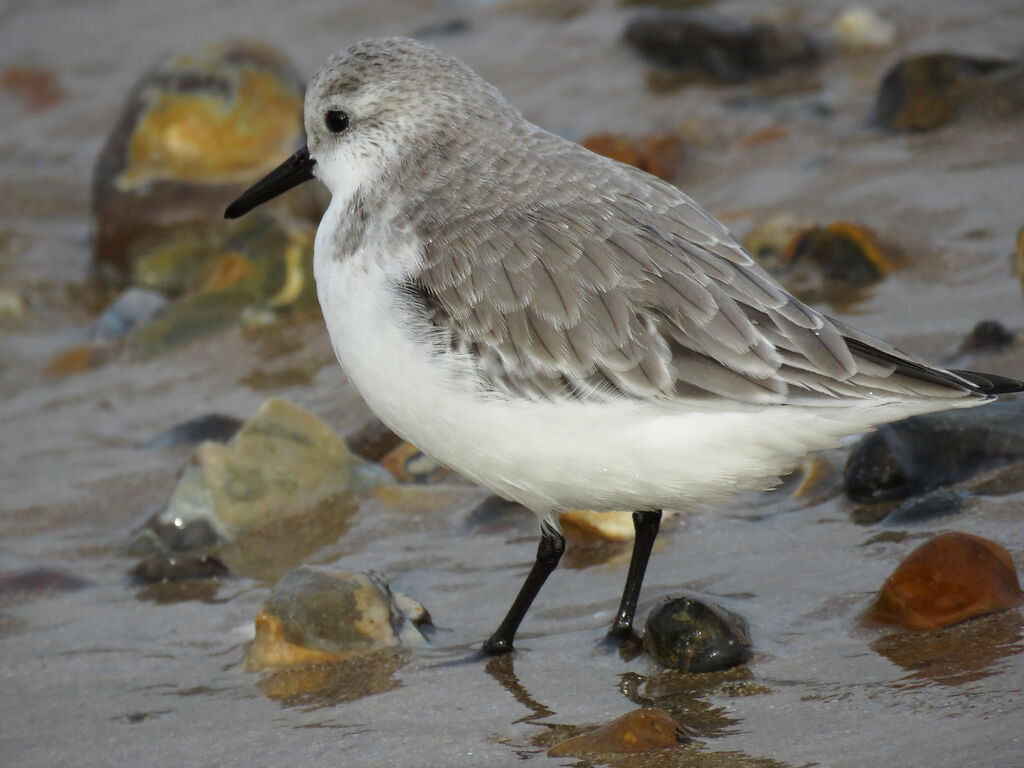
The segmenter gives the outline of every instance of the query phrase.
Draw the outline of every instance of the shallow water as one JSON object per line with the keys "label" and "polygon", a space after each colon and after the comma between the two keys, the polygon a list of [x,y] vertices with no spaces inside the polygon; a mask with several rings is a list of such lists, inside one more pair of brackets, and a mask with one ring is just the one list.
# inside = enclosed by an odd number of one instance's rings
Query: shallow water
{"label": "shallow water", "polygon": [[[34,113],[11,91],[0,92],[0,283],[26,298],[26,316],[0,323],[0,572],[48,564],[90,581],[84,589],[0,595],[0,753],[10,765],[457,765],[572,764],[543,756],[552,743],[653,700],[696,729],[705,752],[689,747],[658,765],[717,759],[712,765],[1013,765],[1024,761],[1024,623],[1018,610],[924,637],[861,627],[858,618],[887,574],[922,538],[939,529],[966,530],[998,541],[1024,564],[1024,494],[981,498],[964,513],[887,538],[850,520],[850,503],[837,496],[803,507],[784,488],[676,517],[666,523],[647,580],[641,609],[682,588],[713,596],[749,620],[757,654],[748,669],[695,684],[661,672],[644,655],[627,661],[601,642],[625,574],[626,549],[608,559],[568,555],[526,620],[514,659],[484,662],[474,654],[513,596],[537,546],[531,516],[503,518],[493,526],[467,526],[466,519],[487,494],[467,486],[426,492],[420,501],[373,500],[301,557],[353,570],[375,569],[427,607],[439,628],[428,647],[368,668],[304,697],[241,669],[253,618],[282,562],[185,598],[130,584],[120,547],[137,519],[166,503],[190,449],[140,450],[138,445],[179,422],[213,411],[247,419],[270,393],[250,386],[253,372],[318,371],[276,391],[348,434],[370,417],[334,362],[320,321],[255,331],[232,330],[143,363],[122,359],[72,378],[43,375],[54,354],[80,341],[98,302],[85,288],[89,259],[89,182],[92,163],[128,88],[159,51],[179,51],[237,36],[263,37],[289,54],[307,74],[333,50],[370,35],[405,33],[456,17],[469,21],[468,32],[432,38],[492,81],[533,121],[572,138],[607,130],[634,134],[677,129],[688,139],[688,157],[677,183],[741,234],[775,211],[865,223],[901,243],[908,265],[840,315],[915,352],[942,362],[977,321],[996,317],[1018,333],[1024,326],[1021,285],[1008,268],[1024,192],[1024,122],[967,123],[912,137],[879,135],[865,126],[880,75],[902,53],[939,49],[1016,57],[1024,31],[1024,7],[1010,2],[904,4],[874,4],[901,32],[894,49],[830,60],[818,70],[765,85],[701,85],[654,96],[643,85],[644,66],[618,40],[629,11],[603,1],[562,19],[540,3],[330,2],[103,2],[8,3],[0,12],[0,65],[53,69],[65,96],[53,107]],[[721,9],[827,28],[844,4],[718,3]],[[1024,377],[1021,346],[969,362],[976,367]],[[774,124],[785,128],[782,139],[744,149],[740,140]]]}

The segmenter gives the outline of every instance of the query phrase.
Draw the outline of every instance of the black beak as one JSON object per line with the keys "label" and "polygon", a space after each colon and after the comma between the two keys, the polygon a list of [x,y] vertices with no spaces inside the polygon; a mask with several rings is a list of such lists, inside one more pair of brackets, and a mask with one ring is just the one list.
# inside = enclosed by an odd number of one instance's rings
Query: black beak
{"label": "black beak", "polygon": [[310,158],[308,148],[304,146],[291,157],[248,189],[225,210],[225,218],[230,219],[238,218],[260,205],[296,186],[314,178],[313,169],[316,161]]}

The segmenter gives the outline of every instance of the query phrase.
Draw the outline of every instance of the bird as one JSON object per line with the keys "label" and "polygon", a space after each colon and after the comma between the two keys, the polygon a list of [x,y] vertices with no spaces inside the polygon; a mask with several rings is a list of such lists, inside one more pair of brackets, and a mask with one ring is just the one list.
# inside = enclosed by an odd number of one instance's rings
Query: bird
{"label": "bird", "polygon": [[812,451],[837,446],[844,437],[917,414],[975,406],[1024,386],[1011,378],[936,367],[800,302],[768,275],[718,221],[678,188],[641,170],[601,156],[533,124],[467,65],[431,46],[405,37],[362,41],[330,57],[309,83],[303,104],[307,144],[228,206],[224,216],[233,219],[297,185],[317,178],[332,194],[315,236],[314,268],[318,297],[336,356],[353,386],[386,426],[436,460],[494,492],[535,512],[541,535],[535,561],[507,614],[482,648],[490,656],[511,652],[521,621],[566,548],[558,514],[568,509],[631,510],[636,535],[623,593],[608,635],[627,640],[663,511],[714,501],[739,491],[769,488]]}

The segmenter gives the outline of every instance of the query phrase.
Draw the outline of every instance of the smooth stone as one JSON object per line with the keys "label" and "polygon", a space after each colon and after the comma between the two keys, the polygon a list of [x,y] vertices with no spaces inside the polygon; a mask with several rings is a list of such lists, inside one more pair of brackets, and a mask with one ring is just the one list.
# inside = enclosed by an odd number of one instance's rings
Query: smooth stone
{"label": "smooth stone", "polygon": [[350,450],[354,453],[369,461],[378,462],[389,453],[403,443],[403,440],[378,419],[374,419],[347,437],[346,442]]}
{"label": "smooth stone", "polygon": [[882,426],[861,440],[850,453],[844,472],[844,484],[847,495],[854,501],[861,503],[898,501],[942,487],[956,484],[978,474],[1024,460],[1024,401],[1007,400],[970,409],[923,415]]}
{"label": "smooth stone", "polygon": [[413,444],[403,441],[379,460],[379,465],[392,474],[397,481],[405,483],[428,484],[441,482],[451,477],[453,472],[425,454]]}
{"label": "smooth stone", "polygon": [[962,491],[958,491],[947,488],[940,488],[920,496],[911,498],[903,502],[881,519],[880,524],[884,526],[893,526],[916,525],[952,516],[961,512],[968,494]]}
{"label": "smooth stone", "polygon": [[91,585],[90,581],[64,569],[45,566],[39,566],[0,573],[0,597],[6,597],[44,593],[57,593],[77,591]]}
{"label": "smooth stone", "polygon": [[728,669],[748,661],[752,656],[752,646],[747,621],[737,614],[711,602],[684,596],[667,599],[654,608],[647,617],[643,639],[647,652],[662,666],[690,673],[702,673]]}
{"label": "smooth stone", "polygon": [[932,130],[968,116],[984,119],[1006,118],[1024,113],[1024,60],[1011,60],[975,57],[945,52],[913,55],[898,62],[888,71],[879,85],[873,119],[878,125],[889,130],[911,132]]}
{"label": "smooth stone", "polygon": [[862,5],[853,5],[843,10],[832,26],[831,31],[839,43],[845,48],[852,50],[871,50],[890,47],[895,41],[896,30],[894,25],[882,17],[872,8]]}
{"label": "smooth stone", "polygon": [[141,445],[145,449],[167,448],[182,445],[193,445],[208,441],[225,443],[235,436],[244,423],[235,417],[214,413],[210,413],[185,421],[154,437]]}
{"label": "smooth stone", "polygon": [[736,82],[774,73],[787,68],[806,66],[818,61],[821,54],[819,45],[808,33],[794,27],[769,24],[758,24],[712,11],[698,10],[650,9],[637,14],[626,26],[625,38],[641,55],[658,65],[697,72],[727,82]]}
{"label": "smooth stone", "polygon": [[957,624],[971,618],[1008,609],[1020,605],[1024,597],[1013,562],[1005,548],[995,542],[966,533],[952,532],[941,534],[924,543],[907,556],[885,582],[867,616],[870,621],[897,625],[914,630],[932,630]]}
{"label": "smooth stone", "polygon": [[312,663],[334,662],[401,645],[419,645],[425,642],[419,627],[429,623],[429,616],[419,603],[392,591],[378,575],[340,571],[321,566],[304,565],[286,574],[263,603],[255,620],[256,636],[246,658],[246,670],[251,671]]}
{"label": "smooth stone", "polygon": [[74,346],[58,354],[50,361],[45,370],[46,374],[50,376],[70,376],[80,374],[99,367],[108,361],[110,352],[107,346],[89,343]]}
{"label": "smooth stone", "polygon": [[161,523],[181,526],[196,520],[205,520],[222,539],[232,539],[242,531],[292,516],[302,515],[330,499],[373,490],[392,480],[386,470],[352,455],[343,440],[316,416],[283,400],[272,399],[267,401],[227,444],[207,442],[199,447],[177,486],[167,507],[158,517]]}
{"label": "smooth stone", "polygon": [[157,291],[136,287],[129,287],[103,311],[93,326],[91,334],[92,340],[99,343],[112,343],[120,340],[135,328],[145,324],[165,308],[168,302],[165,296]]}
{"label": "smooth stone", "polygon": [[985,320],[979,322],[964,339],[958,351],[961,354],[988,353],[1001,351],[1011,346],[1016,338],[1016,334],[1000,322],[996,320]]}
{"label": "smooth stone", "polygon": [[192,553],[177,553],[163,552],[149,555],[137,564],[132,572],[133,578],[141,584],[188,579],[203,579],[227,576],[229,572],[227,567],[221,560],[211,555]]}
{"label": "smooth stone", "polygon": [[605,754],[638,754],[680,746],[692,742],[686,730],[681,724],[661,709],[654,707],[635,710],[605,725],[583,734],[564,741],[549,749],[547,753],[548,757],[562,757],[566,756],[583,757]]}
{"label": "smooth stone", "polygon": [[559,515],[560,522],[565,526],[574,528],[588,536],[594,536],[613,541],[632,541],[635,537],[635,529],[632,518],[632,513],[628,511],[620,511],[598,512],[587,510],[567,510]]}

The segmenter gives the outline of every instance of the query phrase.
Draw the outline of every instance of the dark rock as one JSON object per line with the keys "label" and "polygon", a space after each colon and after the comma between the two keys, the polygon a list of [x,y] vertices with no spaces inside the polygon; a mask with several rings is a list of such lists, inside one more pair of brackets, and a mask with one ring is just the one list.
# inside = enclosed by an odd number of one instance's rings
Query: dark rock
{"label": "dark rock", "polygon": [[979,473],[1024,460],[1024,401],[1005,401],[971,409],[923,415],[879,427],[877,431],[863,438],[853,449],[845,467],[844,482],[847,495],[856,502],[867,503],[901,500],[965,480]]}
{"label": "dark rock", "polygon": [[796,28],[769,24],[757,24],[714,12],[699,10],[652,9],[637,14],[626,27],[625,39],[646,58],[658,65],[697,72],[727,82],[737,82],[816,62],[820,56],[820,47],[809,34]]}
{"label": "dark rock", "polygon": [[403,440],[379,420],[374,419],[346,438],[346,443],[351,451],[357,455],[369,461],[378,462],[393,450],[402,444]]}
{"label": "dark rock", "polygon": [[165,448],[183,445],[195,445],[209,440],[220,443],[224,443],[230,440],[242,426],[243,422],[234,417],[211,413],[181,423],[147,441],[141,447],[145,449]]}
{"label": "dark rock", "polygon": [[866,617],[871,621],[896,625],[915,630],[928,630],[954,625],[976,616],[997,612],[1019,605],[1024,598],[1013,562],[1006,550],[995,542],[965,533],[951,532],[934,537],[909,554],[886,581]]}
{"label": "dark rock", "polygon": [[888,526],[914,525],[954,515],[961,511],[968,494],[962,491],[958,491],[947,488],[940,488],[920,496],[911,498],[905,501],[890,512],[880,521],[881,525]]}
{"label": "dark rock", "polygon": [[411,36],[415,38],[422,39],[445,37],[467,33],[472,29],[471,24],[466,18],[454,18],[443,21],[425,25],[417,28]]}
{"label": "dark rock", "polygon": [[228,568],[216,557],[210,555],[178,552],[179,553],[155,553],[144,558],[132,571],[133,578],[140,583],[149,583],[187,579],[201,579],[222,577],[228,575]]}
{"label": "dark rock", "polygon": [[12,597],[17,596],[49,593],[53,594],[80,590],[90,585],[91,582],[65,570],[44,566],[40,566],[19,570],[6,572],[0,575],[0,597]]}
{"label": "dark rock", "polygon": [[464,531],[478,533],[494,533],[506,531],[524,526],[528,521],[532,524],[533,514],[527,508],[517,502],[504,499],[496,495],[490,495],[468,515],[462,527]]}
{"label": "dark rock", "polygon": [[935,129],[967,115],[988,119],[1012,116],[1024,112],[1024,61],[972,57],[950,53],[931,53],[909,57],[899,62],[888,71],[880,84],[875,106],[874,121],[882,127],[898,131],[925,131]]}
{"label": "dark rock", "polygon": [[164,522],[158,517],[154,517],[149,523],[146,530],[154,534],[160,548],[172,552],[187,552],[212,546],[221,542],[222,538],[217,532],[209,520],[199,518],[187,521],[177,518]]}
{"label": "dark rock", "polygon": [[995,320],[986,320],[978,323],[965,338],[958,351],[961,354],[985,352],[998,352],[1012,345],[1016,337],[1015,333],[1006,328],[1003,324]]}
{"label": "dark rock", "polygon": [[648,653],[663,666],[691,673],[702,673],[727,669],[748,661],[753,656],[748,624],[742,617],[716,604],[684,596],[666,600],[650,612],[645,625],[644,642]]}

